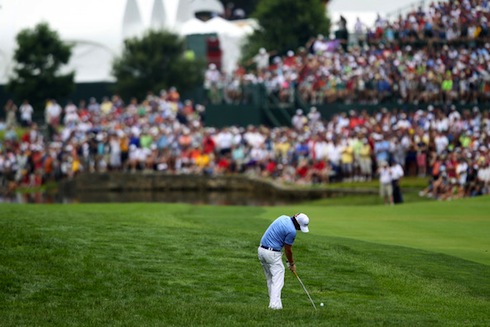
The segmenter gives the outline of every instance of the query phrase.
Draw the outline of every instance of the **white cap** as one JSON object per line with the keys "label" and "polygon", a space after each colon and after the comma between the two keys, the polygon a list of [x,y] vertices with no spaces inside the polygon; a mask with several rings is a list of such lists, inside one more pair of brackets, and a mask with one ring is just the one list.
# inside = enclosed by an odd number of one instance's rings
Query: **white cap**
{"label": "white cap", "polygon": [[303,213],[300,213],[296,215],[296,220],[300,226],[301,231],[305,233],[309,232],[308,223],[309,225],[309,219],[307,215]]}

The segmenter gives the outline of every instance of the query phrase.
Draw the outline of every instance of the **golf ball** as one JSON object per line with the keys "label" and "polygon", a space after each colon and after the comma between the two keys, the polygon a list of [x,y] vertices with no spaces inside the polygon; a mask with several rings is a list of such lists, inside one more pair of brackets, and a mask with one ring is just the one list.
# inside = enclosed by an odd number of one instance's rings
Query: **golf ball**
{"label": "golf ball", "polygon": [[321,305],[323,308],[324,304],[325,303],[320,303],[320,307]]}

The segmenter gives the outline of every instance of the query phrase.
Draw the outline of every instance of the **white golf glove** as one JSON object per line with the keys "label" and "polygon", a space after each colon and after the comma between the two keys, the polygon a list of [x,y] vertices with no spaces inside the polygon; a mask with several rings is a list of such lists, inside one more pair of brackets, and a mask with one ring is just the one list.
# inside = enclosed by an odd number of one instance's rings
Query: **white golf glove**
{"label": "white golf glove", "polygon": [[289,269],[293,272],[297,271],[296,270],[296,266],[294,262],[292,263],[287,262],[287,265]]}

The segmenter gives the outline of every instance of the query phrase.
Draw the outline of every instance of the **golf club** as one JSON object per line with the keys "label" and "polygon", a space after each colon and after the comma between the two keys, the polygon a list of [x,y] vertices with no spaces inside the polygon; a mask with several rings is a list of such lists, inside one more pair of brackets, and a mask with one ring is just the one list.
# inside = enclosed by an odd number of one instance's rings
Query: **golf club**
{"label": "golf club", "polygon": [[317,309],[312,299],[304,285],[300,278],[296,272],[297,271],[292,272],[294,273],[298,280],[301,285],[306,293],[315,310],[317,310]]}

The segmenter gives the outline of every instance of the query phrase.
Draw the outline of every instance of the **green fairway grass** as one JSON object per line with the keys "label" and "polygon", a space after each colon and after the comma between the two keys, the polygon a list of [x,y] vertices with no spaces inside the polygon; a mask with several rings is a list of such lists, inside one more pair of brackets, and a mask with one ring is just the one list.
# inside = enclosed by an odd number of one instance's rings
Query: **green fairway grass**
{"label": "green fairway grass", "polygon": [[[284,207],[224,207],[177,204],[138,204],[0,205],[0,326],[460,326],[490,326],[490,200],[486,197],[448,202],[415,202],[398,206],[332,205],[317,202]],[[280,214],[292,215],[300,210],[310,216],[310,234],[298,233],[293,249],[298,273],[317,306],[316,312],[295,276],[286,271],[283,299],[284,310],[268,311],[267,287],[257,256],[257,247],[264,230]]]}
{"label": "green fairway grass", "polygon": [[[293,187],[300,189],[330,189],[336,191],[343,191],[348,190],[352,193],[348,196],[342,195],[337,195],[334,193],[332,198],[323,198],[310,202],[311,205],[328,206],[332,206],[373,205],[384,205],[384,200],[379,195],[379,181],[376,179],[366,182],[343,182],[327,184],[303,185],[294,185]],[[401,187],[404,203],[427,202],[435,200],[419,196],[419,192],[426,188],[430,180],[425,177],[406,177],[401,180]]]}

